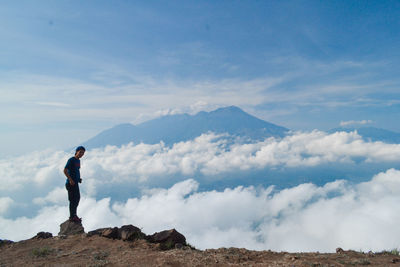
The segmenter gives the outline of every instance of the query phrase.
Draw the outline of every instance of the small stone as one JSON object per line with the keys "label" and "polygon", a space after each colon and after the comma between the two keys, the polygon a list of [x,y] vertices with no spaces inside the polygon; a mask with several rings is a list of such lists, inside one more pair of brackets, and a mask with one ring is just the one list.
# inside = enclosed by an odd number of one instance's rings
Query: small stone
{"label": "small stone", "polygon": [[340,248],[336,248],[336,253],[342,253],[345,251],[343,249],[339,247]]}
{"label": "small stone", "polygon": [[375,254],[371,251],[370,251],[367,253],[368,257],[375,257]]}
{"label": "small stone", "polygon": [[393,260],[392,258],[392,263],[399,263],[400,261],[400,259],[398,258],[394,258]]}
{"label": "small stone", "polygon": [[9,240],[1,240],[0,238],[0,246],[5,245],[10,245],[14,243],[13,241]]}

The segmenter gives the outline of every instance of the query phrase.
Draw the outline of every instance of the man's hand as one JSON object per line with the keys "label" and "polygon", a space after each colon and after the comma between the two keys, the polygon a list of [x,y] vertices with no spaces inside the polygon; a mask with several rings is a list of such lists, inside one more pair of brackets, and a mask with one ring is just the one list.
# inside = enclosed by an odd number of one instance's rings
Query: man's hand
{"label": "man's hand", "polygon": [[67,168],[64,168],[64,173],[67,178],[68,178],[69,182],[70,185],[73,186],[75,185],[75,183],[72,178],[69,174]]}

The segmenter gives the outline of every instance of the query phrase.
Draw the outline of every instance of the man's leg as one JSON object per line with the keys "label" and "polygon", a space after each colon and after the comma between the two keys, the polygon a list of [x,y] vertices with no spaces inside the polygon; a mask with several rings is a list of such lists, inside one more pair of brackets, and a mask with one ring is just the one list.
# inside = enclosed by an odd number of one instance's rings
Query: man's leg
{"label": "man's leg", "polygon": [[68,193],[69,207],[69,209],[70,217],[68,218],[72,219],[73,215],[73,194],[70,184],[69,185],[67,182],[66,187]]}
{"label": "man's leg", "polygon": [[70,215],[70,219],[71,219],[77,216],[77,209],[80,199],[80,192],[79,187],[76,183],[74,186],[67,184],[66,187],[68,191],[69,207]]}
{"label": "man's leg", "polygon": [[74,190],[74,203],[73,208],[74,216],[78,217],[77,216],[77,208],[79,204],[80,200],[80,191],[79,186],[80,185],[76,184],[72,187],[74,187],[73,192]]}

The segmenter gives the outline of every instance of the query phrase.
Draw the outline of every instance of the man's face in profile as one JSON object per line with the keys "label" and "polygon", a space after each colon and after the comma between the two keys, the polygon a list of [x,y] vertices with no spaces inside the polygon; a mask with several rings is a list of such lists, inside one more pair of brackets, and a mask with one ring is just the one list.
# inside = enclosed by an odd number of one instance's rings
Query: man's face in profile
{"label": "man's face in profile", "polygon": [[76,155],[76,156],[78,159],[82,157],[84,155],[85,151],[83,150],[78,150],[75,155]]}

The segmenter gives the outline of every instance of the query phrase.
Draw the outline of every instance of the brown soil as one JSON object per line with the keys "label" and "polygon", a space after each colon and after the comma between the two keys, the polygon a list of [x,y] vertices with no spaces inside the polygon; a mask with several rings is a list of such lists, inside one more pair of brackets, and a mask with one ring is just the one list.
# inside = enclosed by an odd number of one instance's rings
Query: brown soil
{"label": "brown soil", "polygon": [[391,253],[363,253],[352,251],[340,251],[336,253],[294,253],[263,251],[253,251],[244,249],[232,248],[209,249],[202,251],[187,247],[165,251],[161,250],[158,244],[149,243],[143,240],[139,240],[132,242],[126,242],[119,240],[113,240],[98,236],[88,237],[84,234],[62,238],[58,237],[43,239],[32,239],[0,246],[0,266],[132,266],[359,266],[363,265],[378,266],[400,266],[400,257]]}

